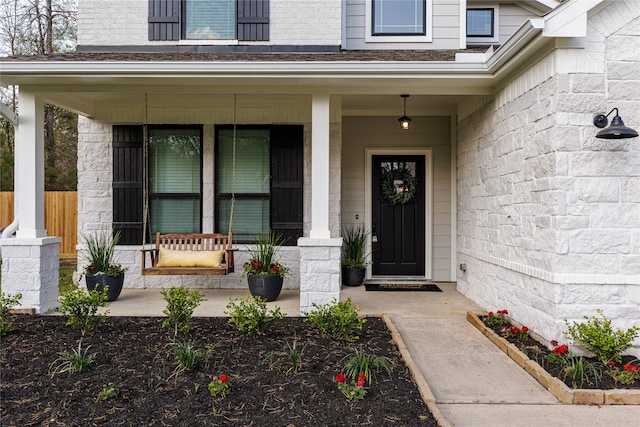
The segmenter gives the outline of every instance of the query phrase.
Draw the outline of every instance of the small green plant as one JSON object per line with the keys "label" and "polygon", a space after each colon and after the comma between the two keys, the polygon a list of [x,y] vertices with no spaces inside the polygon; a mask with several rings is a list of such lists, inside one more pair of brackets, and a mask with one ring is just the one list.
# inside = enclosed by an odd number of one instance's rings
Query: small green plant
{"label": "small green plant", "polygon": [[91,332],[98,326],[106,320],[108,310],[102,314],[98,314],[98,310],[102,307],[106,307],[109,305],[107,293],[108,287],[106,285],[102,291],[96,289],[86,292],[79,288],[63,296],[58,299],[60,306],[58,310],[61,314],[68,317],[66,325],[80,330],[82,335]]}
{"label": "small green plant", "polygon": [[359,339],[358,335],[354,335],[356,330],[361,330],[367,319],[358,319],[359,307],[351,305],[351,297],[343,302],[339,302],[334,299],[333,302],[321,305],[313,304],[314,309],[304,321],[310,323],[317,328],[324,334],[335,340],[342,341],[353,342]]}
{"label": "small green plant", "polygon": [[365,268],[370,262],[365,261],[366,256],[365,249],[369,233],[361,223],[357,225],[343,227],[342,232],[343,241],[342,260],[342,266],[349,268]]}
{"label": "small green plant", "polygon": [[344,357],[340,363],[343,364],[343,371],[347,378],[354,380],[361,374],[365,376],[368,380],[370,386],[377,376],[377,374],[383,370],[387,372],[387,374],[391,375],[392,368],[388,359],[384,357],[367,354],[362,347],[359,348],[354,348],[351,354]]}
{"label": "small green plant", "polygon": [[202,361],[206,364],[212,355],[211,349],[207,350],[201,349],[197,347],[191,341],[177,341],[171,344],[171,351],[175,356],[177,365],[174,374],[177,374],[186,370],[191,370],[197,367]]}
{"label": "small green plant", "polygon": [[208,388],[213,398],[219,396],[223,397],[227,395],[231,390],[231,385],[227,376],[225,375],[221,375],[218,377],[216,377],[209,383]]}
{"label": "small green plant", "polygon": [[250,251],[250,260],[243,264],[243,276],[251,275],[258,276],[278,276],[282,278],[286,277],[289,271],[285,265],[277,260],[279,249],[285,242],[284,238],[280,235],[270,231],[260,235],[254,247]]}
{"label": "small green plant", "polygon": [[112,398],[117,397],[120,393],[119,388],[112,382],[103,385],[102,390],[98,394],[95,401],[105,401]]}
{"label": "small green plant", "polygon": [[97,352],[89,353],[90,345],[85,348],[82,347],[82,340],[80,340],[77,347],[70,352],[66,351],[59,353],[59,357],[50,364],[49,369],[49,375],[53,378],[55,375],[63,373],[69,373],[82,372],[90,368],[94,362],[97,356]]}
{"label": "small green plant", "polygon": [[119,264],[114,262],[115,256],[115,250],[121,236],[120,231],[114,233],[109,230],[104,230],[93,235],[87,236],[82,236],[82,240],[85,247],[85,256],[89,262],[84,268],[85,274],[99,274],[116,277],[127,271]]}
{"label": "small green plant", "polygon": [[305,344],[300,350],[297,344],[297,340],[294,339],[292,342],[286,341],[281,350],[277,352],[275,351],[270,352],[265,358],[264,363],[268,364],[271,367],[280,367],[284,365],[287,367],[284,374],[297,373],[300,369],[302,365],[302,355],[306,346]]}
{"label": "small green plant", "polygon": [[581,356],[575,356],[571,354],[565,358],[566,362],[563,367],[559,376],[565,383],[568,378],[571,378],[573,388],[583,388],[585,383],[591,384],[592,382],[596,387],[602,378],[602,368],[598,364],[591,362],[587,359]]}
{"label": "small green plant", "polygon": [[161,293],[167,302],[166,309],[162,312],[168,317],[162,322],[162,327],[167,328],[172,328],[176,337],[179,331],[189,331],[194,310],[204,299],[203,295],[198,291],[190,291],[184,287],[173,287],[168,290],[162,290]]}
{"label": "small green plant", "polygon": [[359,400],[363,400],[367,393],[366,389],[364,388],[365,382],[368,378],[363,374],[359,374],[357,379],[353,380],[351,384],[347,382],[347,378],[344,374],[340,373],[335,378],[338,385],[339,390],[343,393],[348,400],[352,401]]}
{"label": "small green plant", "polygon": [[498,310],[497,312],[489,311],[486,316],[483,317],[483,321],[485,325],[492,327],[497,326],[509,325],[510,323],[507,317],[509,312],[506,310]]}
{"label": "small green plant", "polygon": [[240,331],[248,335],[263,335],[268,325],[277,320],[284,318],[286,314],[281,312],[279,306],[272,310],[267,310],[266,301],[258,296],[254,297],[247,293],[244,297],[232,299],[227,305],[224,313],[230,317],[228,322],[233,325]]}
{"label": "small green plant", "polygon": [[583,323],[571,322],[565,321],[568,329],[565,333],[566,337],[580,344],[586,349],[595,355],[598,360],[605,364],[610,360],[620,362],[622,353],[632,346],[634,340],[638,335],[640,328],[635,326],[623,331],[618,329],[614,331],[611,325],[611,321],[604,316],[601,310],[597,310],[599,317],[584,317],[587,321]]}
{"label": "small green plant", "polygon": [[4,336],[13,330],[13,322],[6,320],[12,309],[19,304],[22,297],[22,294],[19,293],[14,295],[7,295],[3,293],[0,293],[0,336]]}

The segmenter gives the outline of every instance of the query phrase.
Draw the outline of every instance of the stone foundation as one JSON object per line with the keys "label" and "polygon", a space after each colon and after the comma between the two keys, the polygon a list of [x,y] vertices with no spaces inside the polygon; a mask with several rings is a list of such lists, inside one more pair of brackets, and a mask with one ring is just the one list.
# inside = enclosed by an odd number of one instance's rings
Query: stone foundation
{"label": "stone foundation", "polygon": [[323,239],[301,238],[297,241],[300,252],[300,313],[304,314],[314,310],[313,303],[320,305],[332,302],[335,298],[338,302],[340,298],[341,270],[341,256],[342,238]]}

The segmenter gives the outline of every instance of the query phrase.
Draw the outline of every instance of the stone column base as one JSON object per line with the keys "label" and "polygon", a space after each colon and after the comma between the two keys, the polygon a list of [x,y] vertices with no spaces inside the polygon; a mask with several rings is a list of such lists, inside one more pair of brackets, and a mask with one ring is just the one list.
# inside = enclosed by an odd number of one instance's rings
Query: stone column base
{"label": "stone column base", "polygon": [[57,307],[59,271],[59,246],[62,240],[60,237],[46,237],[25,239],[17,238],[0,239],[0,243],[2,247],[2,292],[8,295],[22,294],[22,298],[18,309],[25,310],[34,309],[36,313],[44,313],[50,309]]}
{"label": "stone column base", "polygon": [[313,303],[320,305],[340,300],[341,268],[341,258],[342,238],[319,239],[315,238],[301,238],[297,241],[300,252],[300,311],[301,315],[314,310]]}

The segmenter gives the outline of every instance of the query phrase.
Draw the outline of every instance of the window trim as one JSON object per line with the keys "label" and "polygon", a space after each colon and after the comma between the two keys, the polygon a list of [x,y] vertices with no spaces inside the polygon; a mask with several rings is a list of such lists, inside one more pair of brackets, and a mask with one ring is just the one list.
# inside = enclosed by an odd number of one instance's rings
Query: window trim
{"label": "window trim", "polygon": [[[468,44],[472,45],[476,44],[499,43],[499,5],[487,5],[475,4],[471,7],[467,7],[465,11],[465,29],[464,33]],[[469,36],[467,32],[467,28],[468,24],[467,15],[469,10],[492,10],[493,14],[493,36]]]}
{"label": "window trim", "polygon": [[433,38],[433,19],[432,12],[433,0],[422,0],[425,2],[424,9],[425,15],[424,19],[425,25],[425,35],[402,34],[392,35],[374,35],[373,30],[373,0],[366,0],[365,17],[365,41],[369,43],[423,43],[432,42]]}
{"label": "window trim", "polygon": [[[152,129],[191,129],[198,130],[200,134],[200,157],[199,161],[200,173],[200,189],[199,193],[152,193],[149,184],[148,188],[149,214],[149,218],[152,218],[151,207],[151,200],[164,200],[162,199],[178,200],[185,199],[194,200],[199,196],[200,203],[199,222],[199,230],[193,232],[202,232],[203,226],[203,169],[204,147],[204,132],[203,125],[199,124],[188,125],[177,124],[175,125],[167,124],[161,125],[148,125],[148,135],[145,143],[147,146],[147,151],[150,152],[150,134]],[[146,179],[150,181],[150,176],[151,168],[150,159],[148,159],[148,167]]]}

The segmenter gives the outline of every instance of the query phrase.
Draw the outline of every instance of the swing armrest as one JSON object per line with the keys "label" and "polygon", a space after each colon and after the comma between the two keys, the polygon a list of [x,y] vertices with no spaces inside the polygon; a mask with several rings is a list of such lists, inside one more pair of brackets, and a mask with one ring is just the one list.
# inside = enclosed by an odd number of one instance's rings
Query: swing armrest
{"label": "swing armrest", "polygon": [[151,267],[155,267],[157,264],[159,255],[159,251],[156,247],[152,249],[142,249],[141,252],[142,257],[141,255],[142,270],[144,271],[146,268],[146,254],[149,253],[150,255],[151,263]]}

